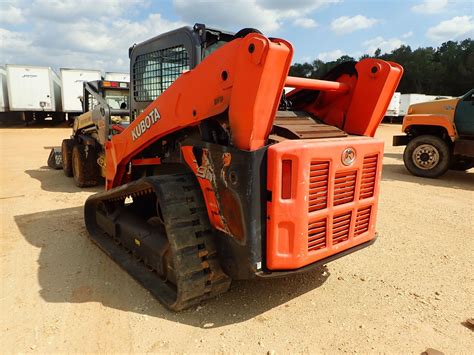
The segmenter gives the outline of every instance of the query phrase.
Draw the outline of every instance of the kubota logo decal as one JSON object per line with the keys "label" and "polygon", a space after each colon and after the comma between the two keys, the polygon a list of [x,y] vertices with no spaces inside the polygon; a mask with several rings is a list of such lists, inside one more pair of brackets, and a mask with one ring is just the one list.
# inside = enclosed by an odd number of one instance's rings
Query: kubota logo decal
{"label": "kubota logo decal", "polygon": [[342,153],[341,158],[342,163],[346,166],[350,165],[354,162],[356,158],[356,154],[354,149],[349,147],[350,148],[346,148]]}
{"label": "kubota logo decal", "polygon": [[154,124],[161,118],[159,113],[157,109],[155,108],[143,119],[142,119],[132,131],[132,140],[134,141],[136,140],[149,129]]}

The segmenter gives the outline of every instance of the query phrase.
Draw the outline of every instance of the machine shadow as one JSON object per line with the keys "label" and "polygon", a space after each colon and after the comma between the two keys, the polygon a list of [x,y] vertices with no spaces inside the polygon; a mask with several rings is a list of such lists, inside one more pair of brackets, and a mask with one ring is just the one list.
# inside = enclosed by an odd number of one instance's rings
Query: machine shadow
{"label": "machine shadow", "polygon": [[[420,185],[430,185],[440,187],[470,191],[474,191],[474,168],[467,171],[459,171],[449,170],[441,177],[434,179],[419,177],[413,175],[408,172],[403,164],[391,164],[383,163],[382,180],[385,181],[402,181],[419,184]],[[385,154],[385,156],[392,155],[397,155],[395,154]]]}
{"label": "machine shadow", "polygon": [[99,185],[94,187],[82,188],[77,187],[74,182],[73,178],[66,177],[62,170],[55,170],[47,166],[43,166],[37,169],[26,170],[25,173],[29,175],[32,178],[38,180],[41,184],[41,189],[46,191],[53,192],[74,193],[83,191],[94,192],[98,192],[104,189],[103,185]]}
{"label": "machine shadow", "polygon": [[396,159],[402,161],[403,161],[403,153],[392,153],[384,152],[384,158],[389,158]]}
{"label": "machine shadow", "polygon": [[213,328],[245,321],[252,318],[265,322],[266,318],[262,314],[289,301],[321,286],[330,275],[325,266],[308,273],[295,275],[289,278],[243,281],[234,282],[230,291],[221,296],[179,313],[170,312],[165,308],[87,238],[87,233],[83,221],[83,210],[81,206],[72,208],[15,216],[15,221],[21,233],[30,244],[41,249],[38,261],[38,280],[41,287],[40,295],[45,301],[55,303],[70,303],[99,302],[105,306],[128,312],[132,312],[146,316],[157,317],[201,328]]}

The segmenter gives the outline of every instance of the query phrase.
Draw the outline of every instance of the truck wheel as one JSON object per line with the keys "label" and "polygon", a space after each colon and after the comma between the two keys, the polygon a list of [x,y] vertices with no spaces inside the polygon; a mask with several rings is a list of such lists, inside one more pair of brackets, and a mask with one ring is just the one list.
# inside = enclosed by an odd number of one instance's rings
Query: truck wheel
{"label": "truck wheel", "polygon": [[64,174],[68,177],[72,177],[73,176],[72,165],[72,152],[74,144],[74,140],[72,139],[64,139],[62,142],[61,148],[62,164]]}
{"label": "truck wheel", "polygon": [[444,174],[449,169],[451,157],[449,147],[447,143],[439,137],[431,135],[421,135],[411,140],[407,145],[404,152],[403,158],[405,166],[413,175],[422,177],[435,178]]}
{"label": "truck wheel", "polygon": [[73,146],[72,155],[72,165],[73,175],[76,186],[81,187],[86,187],[97,186],[99,178],[98,170],[97,157],[97,153],[94,147],[90,145],[85,145],[80,143]]}

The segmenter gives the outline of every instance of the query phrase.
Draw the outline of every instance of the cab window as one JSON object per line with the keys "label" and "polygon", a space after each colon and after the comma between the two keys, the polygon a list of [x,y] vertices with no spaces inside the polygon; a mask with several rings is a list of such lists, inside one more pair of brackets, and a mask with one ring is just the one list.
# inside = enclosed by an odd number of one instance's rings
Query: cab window
{"label": "cab window", "polygon": [[120,90],[108,89],[109,90],[105,90],[105,100],[109,106],[112,110],[122,110],[126,109],[129,107],[128,102],[128,91],[124,90]]}
{"label": "cab window", "polygon": [[154,100],[165,90],[184,72],[190,69],[189,56],[184,46],[180,45],[155,51],[138,56],[133,66],[133,92],[135,101],[140,102],[148,102]]}

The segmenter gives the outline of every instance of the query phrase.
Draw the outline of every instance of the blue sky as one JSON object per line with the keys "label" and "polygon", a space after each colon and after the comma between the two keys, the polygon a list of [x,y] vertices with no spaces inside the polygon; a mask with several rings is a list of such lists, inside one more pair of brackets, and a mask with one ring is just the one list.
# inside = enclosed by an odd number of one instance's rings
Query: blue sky
{"label": "blue sky", "polygon": [[7,63],[49,65],[56,69],[63,67],[96,68],[108,71],[128,71],[128,48],[135,42],[139,42],[168,30],[198,22],[232,31],[236,31],[244,27],[256,27],[269,36],[280,37],[289,40],[295,48],[294,62],[310,61],[316,58],[332,60],[346,54],[357,57],[365,53],[372,55],[376,48],[381,48],[384,53],[405,44],[416,48],[420,46],[437,46],[446,40],[459,40],[474,36],[474,0],[407,0],[393,1],[371,0],[226,0],[219,1],[205,0],[45,0],[0,0],[0,65]]}

